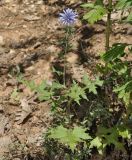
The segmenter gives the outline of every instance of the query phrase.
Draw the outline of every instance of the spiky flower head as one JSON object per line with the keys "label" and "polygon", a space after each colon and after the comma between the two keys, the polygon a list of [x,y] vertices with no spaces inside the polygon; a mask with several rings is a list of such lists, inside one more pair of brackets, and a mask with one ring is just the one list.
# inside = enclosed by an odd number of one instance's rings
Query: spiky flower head
{"label": "spiky flower head", "polygon": [[63,24],[67,26],[73,25],[75,22],[77,17],[78,17],[77,13],[73,11],[73,10],[68,8],[68,9],[63,10],[63,13],[60,13],[59,16],[59,21]]}

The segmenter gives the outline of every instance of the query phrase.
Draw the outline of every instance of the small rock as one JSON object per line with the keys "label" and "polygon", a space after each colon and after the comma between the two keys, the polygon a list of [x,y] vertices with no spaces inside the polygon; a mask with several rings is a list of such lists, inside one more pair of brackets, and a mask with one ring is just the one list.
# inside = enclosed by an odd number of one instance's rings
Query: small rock
{"label": "small rock", "polygon": [[115,37],[116,40],[120,40],[121,39],[121,35],[117,34]]}
{"label": "small rock", "polygon": [[15,54],[15,50],[11,49],[9,53],[10,54]]}
{"label": "small rock", "polygon": [[29,21],[33,21],[40,20],[42,18],[40,17],[31,15],[27,15],[29,16],[24,17],[24,20]]}
{"label": "small rock", "polygon": [[43,4],[43,1],[41,0],[36,3],[39,5]]}
{"label": "small rock", "polygon": [[23,25],[23,28],[27,28],[27,25]]}

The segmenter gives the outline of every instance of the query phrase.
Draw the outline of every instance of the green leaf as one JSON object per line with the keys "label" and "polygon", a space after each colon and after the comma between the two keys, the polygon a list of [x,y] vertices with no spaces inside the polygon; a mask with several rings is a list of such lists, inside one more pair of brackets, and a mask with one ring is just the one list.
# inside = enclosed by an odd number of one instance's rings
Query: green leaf
{"label": "green leaf", "polygon": [[100,80],[99,77],[96,77],[95,82],[94,80],[95,85],[100,86],[104,85],[103,84],[103,80]]}
{"label": "green leaf", "polygon": [[97,94],[97,92],[95,84],[91,83],[91,85],[89,87],[89,92],[91,92],[95,94]]}
{"label": "green leaf", "polygon": [[102,55],[102,59],[106,62],[112,61],[118,58],[119,58],[125,54],[124,51],[127,45],[125,44],[117,43],[119,44],[115,44],[110,48],[111,49]]}
{"label": "green leaf", "polygon": [[73,133],[75,136],[85,140],[88,139],[92,139],[91,136],[88,135],[88,133],[85,133],[86,131],[87,130],[81,127],[75,127],[73,131]]}
{"label": "green leaf", "polygon": [[64,88],[64,85],[63,85],[58,82],[53,82],[52,85],[52,90],[55,89],[60,89]]}
{"label": "green leaf", "polygon": [[87,74],[84,74],[82,82],[84,83],[82,84],[85,84],[88,88],[90,86],[92,82],[89,78]]}
{"label": "green leaf", "polygon": [[99,20],[101,20],[103,16],[107,13],[107,10],[103,7],[101,5],[97,5],[93,8],[95,9],[93,9],[87,13],[83,16],[83,19],[86,20],[91,24],[93,24]]}
{"label": "green leaf", "polygon": [[123,98],[124,101],[127,106],[129,105],[130,101],[130,92],[127,93],[126,92]]}
{"label": "green leaf", "polygon": [[131,80],[127,82],[126,85],[126,90],[125,88],[126,92],[132,92],[132,80]]}
{"label": "green leaf", "polygon": [[63,72],[55,69],[56,68],[52,67],[53,73],[55,73],[60,76],[63,75]]}
{"label": "green leaf", "polygon": [[50,100],[50,99],[53,94],[52,90],[48,89],[48,83],[47,85],[46,81],[42,81],[36,88],[36,90],[38,97],[39,101],[41,101]]}
{"label": "green leaf", "polygon": [[62,126],[58,126],[57,128],[52,128],[50,131],[50,133],[49,138],[58,139],[63,138],[67,136],[67,129]]}
{"label": "green leaf", "polygon": [[102,139],[101,138],[97,136],[97,137],[94,138],[90,143],[89,149],[90,148],[97,147],[97,149],[102,147]]}
{"label": "green leaf", "polygon": [[115,8],[118,9],[123,10],[121,9],[126,9],[132,6],[132,1],[130,0],[119,0],[116,5]]}
{"label": "green leaf", "polygon": [[96,0],[95,5],[99,5],[103,6],[103,0]]}
{"label": "green leaf", "polygon": [[123,100],[127,106],[129,105],[131,96],[130,95],[132,92],[132,82],[130,79],[130,81],[126,83],[121,86],[119,86],[113,90],[115,93],[118,93],[118,97],[121,99],[123,99]]}
{"label": "green leaf", "polygon": [[93,94],[97,94],[97,89],[96,91],[97,86],[102,86],[103,85],[103,81],[98,78],[100,77],[96,77],[96,79],[94,80],[90,80],[88,76],[85,74],[83,78],[82,83],[87,87],[85,88],[89,90],[89,92],[95,93]]}
{"label": "green leaf", "polygon": [[17,101],[20,99],[19,94],[17,87],[15,88],[14,88],[13,92],[11,94],[11,98]]}
{"label": "green leaf", "polygon": [[118,9],[123,9],[127,1],[128,0],[119,0],[116,5],[115,8]]}
{"label": "green leaf", "polygon": [[36,91],[39,93],[43,93],[44,89],[46,89],[47,86],[46,81],[42,81],[36,88]]}
{"label": "green leaf", "polygon": [[114,68],[118,70],[118,75],[121,75],[127,73],[128,68],[127,65],[126,65],[122,63],[119,64],[115,67],[119,67],[118,68]]}
{"label": "green leaf", "polygon": [[102,140],[102,143],[106,145],[102,146],[105,147],[107,145],[114,144],[117,149],[124,149],[124,147],[122,143],[121,142],[120,143],[118,139],[119,135],[119,132],[117,127],[106,128],[104,127],[99,127],[98,129],[98,133],[97,133]]}
{"label": "green leaf", "polygon": [[71,98],[80,105],[80,102],[79,102],[81,99],[82,98],[87,100],[87,97],[84,89],[82,88],[74,81],[72,86],[71,87],[69,93],[68,91],[68,96]]}
{"label": "green leaf", "polygon": [[30,88],[31,91],[35,91],[36,87],[36,85],[34,81],[32,79],[31,82],[30,80],[28,84],[27,82],[29,88]]}
{"label": "green leaf", "polygon": [[126,21],[128,22],[132,22],[132,13],[130,13],[127,18]]}
{"label": "green leaf", "polygon": [[86,4],[82,4],[81,7],[86,8],[94,8],[94,3],[84,3]]}
{"label": "green leaf", "polygon": [[50,133],[49,138],[52,138],[58,140],[59,142],[65,144],[63,145],[68,145],[73,152],[74,150],[76,147],[76,146],[79,142],[83,142],[83,140],[87,140],[92,138],[86,133],[84,132],[87,130],[81,127],[77,127],[77,126],[72,129],[68,129],[63,127],[64,126],[59,126],[55,128],[53,128],[48,132]]}
{"label": "green leaf", "polygon": [[45,101],[50,100],[52,95],[53,95],[53,92],[45,90],[44,90],[40,92],[39,90],[38,95],[39,102],[40,101]]}
{"label": "green leaf", "polygon": [[131,139],[129,138],[131,138],[131,134],[128,129],[125,128],[121,129],[119,127],[118,133],[119,131],[119,135],[123,138]]}

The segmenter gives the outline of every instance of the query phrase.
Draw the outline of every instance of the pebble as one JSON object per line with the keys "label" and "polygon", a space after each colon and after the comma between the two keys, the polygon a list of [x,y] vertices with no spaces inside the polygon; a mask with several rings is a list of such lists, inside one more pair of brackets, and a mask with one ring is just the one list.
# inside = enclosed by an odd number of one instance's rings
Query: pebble
{"label": "pebble", "polygon": [[9,53],[10,54],[15,54],[15,50],[11,49]]}
{"label": "pebble", "polygon": [[29,16],[24,17],[24,20],[29,21],[35,21],[41,19],[41,17],[31,15],[27,15]]}
{"label": "pebble", "polygon": [[43,4],[43,1],[41,0],[42,1],[38,1],[37,4],[39,5]]}
{"label": "pebble", "polygon": [[115,37],[116,40],[120,40],[121,39],[121,35],[117,34]]}
{"label": "pebble", "polygon": [[23,25],[23,28],[27,28],[27,25]]}

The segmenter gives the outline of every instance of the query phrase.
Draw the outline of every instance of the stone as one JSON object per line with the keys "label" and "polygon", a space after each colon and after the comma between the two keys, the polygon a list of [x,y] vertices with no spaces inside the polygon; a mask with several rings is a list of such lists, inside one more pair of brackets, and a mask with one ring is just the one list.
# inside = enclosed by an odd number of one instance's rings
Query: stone
{"label": "stone", "polygon": [[40,0],[38,2],[37,0],[37,5],[42,5],[44,3],[42,2],[44,1]]}
{"label": "stone", "polygon": [[24,20],[29,21],[35,21],[41,19],[41,17],[31,15],[27,15],[29,16],[24,17]]}
{"label": "stone", "polygon": [[9,54],[15,54],[15,50],[11,49],[10,50]]}

